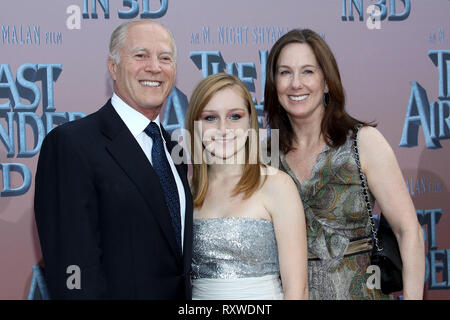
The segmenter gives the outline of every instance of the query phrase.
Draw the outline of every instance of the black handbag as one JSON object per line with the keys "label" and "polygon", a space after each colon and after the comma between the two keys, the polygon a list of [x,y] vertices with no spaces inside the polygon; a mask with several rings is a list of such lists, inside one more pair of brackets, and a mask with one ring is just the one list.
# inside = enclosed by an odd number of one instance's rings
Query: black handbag
{"label": "black handbag", "polygon": [[359,130],[362,126],[360,125],[356,128],[354,140],[354,153],[357,166],[358,167],[364,201],[366,204],[369,216],[373,238],[374,245],[371,254],[371,264],[379,266],[380,272],[380,278],[381,290],[385,295],[394,292],[399,291],[403,289],[402,272],[402,262],[398,244],[395,236],[387,221],[381,213],[377,230],[372,213],[372,208],[368,194],[368,186],[365,175],[362,171],[359,159],[359,152],[357,142],[357,135]]}

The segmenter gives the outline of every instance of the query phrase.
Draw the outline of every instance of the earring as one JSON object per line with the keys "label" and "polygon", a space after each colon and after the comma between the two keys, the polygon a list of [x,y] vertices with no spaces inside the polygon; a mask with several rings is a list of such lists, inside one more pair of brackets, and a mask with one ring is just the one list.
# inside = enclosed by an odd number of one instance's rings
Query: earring
{"label": "earring", "polygon": [[327,107],[329,103],[330,99],[330,96],[328,92],[326,93],[324,93],[323,100],[324,107]]}

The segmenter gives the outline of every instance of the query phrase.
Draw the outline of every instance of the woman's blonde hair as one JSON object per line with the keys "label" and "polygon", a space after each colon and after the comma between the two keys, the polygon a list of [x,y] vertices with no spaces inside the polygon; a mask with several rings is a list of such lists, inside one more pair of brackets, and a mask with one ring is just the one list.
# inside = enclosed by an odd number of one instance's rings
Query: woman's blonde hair
{"label": "woman's blonde hair", "polygon": [[259,139],[259,128],[257,114],[250,94],[245,86],[238,77],[224,73],[218,73],[207,77],[200,82],[195,89],[191,97],[188,109],[186,114],[185,125],[190,134],[190,144],[188,143],[189,150],[193,165],[193,173],[191,187],[194,200],[194,207],[202,207],[208,187],[208,181],[207,164],[205,161],[205,154],[202,140],[195,131],[195,122],[199,120],[202,112],[211,99],[217,92],[226,88],[233,88],[237,90],[245,101],[248,109],[250,120],[250,130],[248,138],[245,144],[245,164],[242,176],[233,191],[232,197],[244,192],[244,199],[249,198],[260,186],[260,181],[261,175],[260,168],[262,164],[260,160]]}

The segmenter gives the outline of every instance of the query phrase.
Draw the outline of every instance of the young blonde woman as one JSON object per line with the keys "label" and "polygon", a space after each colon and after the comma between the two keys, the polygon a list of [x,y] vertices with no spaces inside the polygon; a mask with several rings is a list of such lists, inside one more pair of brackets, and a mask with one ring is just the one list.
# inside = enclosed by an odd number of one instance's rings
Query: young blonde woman
{"label": "young blonde woman", "polygon": [[222,73],[207,77],[199,83],[192,95],[186,117],[186,127],[190,133],[191,159],[193,163],[193,174],[191,184],[194,199],[193,250],[192,271],[193,299],[307,299],[307,255],[305,221],[302,204],[295,185],[288,175],[276,169],[261,164],[259,157],[259,143],[257,115],[250,95],[245,86],[237,77]]}

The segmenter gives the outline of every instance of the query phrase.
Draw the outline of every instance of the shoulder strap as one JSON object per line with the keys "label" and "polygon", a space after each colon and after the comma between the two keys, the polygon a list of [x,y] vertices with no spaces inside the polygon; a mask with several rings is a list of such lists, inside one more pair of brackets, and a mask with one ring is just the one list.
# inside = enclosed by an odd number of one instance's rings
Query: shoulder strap
{"label": "shoulder strap", "polygon": [[359,152],[357,139],[359,130],[363,127],[361,124],[358,124],[355,129],[354,140],[353,145],[354,155],[359,174],[360,179],[361,183],[363,200],[366,204],[368,214],[370,219],[371,229],[377,251],[384,250],[380,246],[378,239],[376,230],[375,223],[372,212],[373,211],[368,194],[368,186],[366,178],[362,170],[359,157]]}

